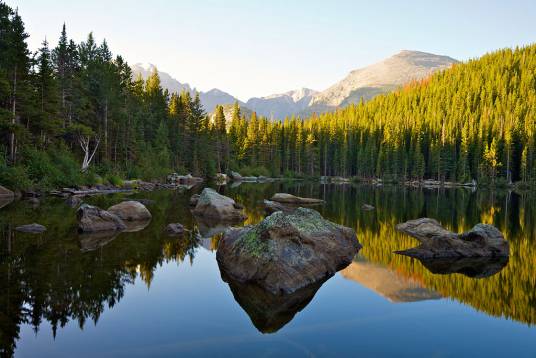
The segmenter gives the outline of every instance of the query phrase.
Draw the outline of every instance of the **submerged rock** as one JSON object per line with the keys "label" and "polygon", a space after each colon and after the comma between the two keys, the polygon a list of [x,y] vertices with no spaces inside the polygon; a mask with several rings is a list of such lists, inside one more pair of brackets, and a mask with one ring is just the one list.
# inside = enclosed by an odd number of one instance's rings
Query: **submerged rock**
{"label": "submerged rock", "polygon": [[485,224],[478,224],[469,231],[461,234],[457,234],[447,230],[440,225],[436,220],[428,218],[421,218],[396,225],[397,230],[407,234],[415,238],[421,242],[420,246],[406,250],[395,252],[400,254],[421,259],[445,258],[452,257],[507,257],[509,254],[509,244],[504,238],[501,232],[493,226]]}
{"label": "submerged rock", "polygon": [[138,201],[124,201],[108,208],[108,212],[116,215],[120,218],[125,221],[143,221],[148,220],[152,218],[152,216],[148,209],[141,203]]}
{"label": "submerged rock", "polygon": [[221,221],[234,222],[246,220],[246,215],[243,214],[241,205],[237,204],[233,199],[222,195],[210,188],[205,188],[195,203],[195,207],[192,211],[194,215]]}
{"label": "submerged rock", "polygon": [[326,220],[316,211],[304,208],[298,208],[288,215],[280,211],[266,217],[259,225],[232,229],[226,231],[218,247],[217,258],[221,271],[236,281],[254,283],[275,294],[292,292],[330,276],[350,263],[361,247],[353,230]]}
{"label": "submerged rock", "polygon": [[33,224],[29,224],[16,227],[15,230],[20,232],[31,233],[41,233],[46,231],[46,227],[42,225],[35,223],[31,223]]}
{"label": "submerged rock", "polygon": [[317,204],[321,204],[325,201],[321,199],[311,198],[307,198],[295,196],[287,193],[275,193],[271,199],[271,201],[288,204],[305,205]]}
{"label": "submerged rock", "polygon": [[117,215],[101,209],[97,207],[86,204],[82,204],[77,211],[77,217],[79,230],[82,232],[93,232],[106,231],[111,232],[124,230],[127,228],[124,222]]}

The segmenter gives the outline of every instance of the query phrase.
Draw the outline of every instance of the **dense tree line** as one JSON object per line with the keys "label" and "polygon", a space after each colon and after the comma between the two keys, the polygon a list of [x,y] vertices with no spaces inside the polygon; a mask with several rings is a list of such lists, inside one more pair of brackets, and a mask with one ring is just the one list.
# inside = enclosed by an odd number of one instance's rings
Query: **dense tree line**
{"label": "dense tree line", "polygon": [[209,176],[219,172],[239,170],[248,175],[349,176],[368,179],[417,180],[429,178],[445,181],[469,181],[474,179],[481,183],[532,182],[536,180],[535,124],[536,112],[536,46],[501,50],[438,73],[423,81],[412,83],[394,92],[332,112],[304,119],[296,117],[274,122],[254,114],[246,118],[236,103],[228,119],[220,105],[211,116],[205,112],[198,97],[186,93],[169,93],[162,89],[156,70],[147,80],[134,78],[126,61],[120,56],[114,57],[105,41],[97,44],[91,33],[85,41],[78,44],[68,38],[64,25],[57,46],[51,49],[45,40],[35,55],[28,50],[23,22],[17,13],[0,1],[0,182],[17,187],[75,185],[120,177],[149,179],[160,178],[173,171]]}

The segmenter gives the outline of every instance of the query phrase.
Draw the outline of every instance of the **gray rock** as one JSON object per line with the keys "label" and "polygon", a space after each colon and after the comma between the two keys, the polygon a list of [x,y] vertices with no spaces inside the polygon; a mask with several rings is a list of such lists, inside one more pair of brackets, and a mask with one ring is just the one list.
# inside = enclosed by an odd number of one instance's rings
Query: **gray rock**
{"label": "gray rock", "polygon": [[197,204],[200,196],[199,194],[195,194],[193,195],[192,195],[189,201],[189,205],[193,207],[195,207]]}
{"label": "gray rock", "polygon": [[29,224],[16,227],[15,230],[20,232],[31,233],[41,233],[46,231],[46,227],[42,225],[35,223],[31,223],[33,224]]}
{"label": "gray rock", "polygon": [[205,188],[200,195],[192,212],[194,215],[216,220],[234,222],[246,220],[246,215],[244,215],[239,205],[232,199],[222,195],[210,188]]}
{"label": "gray rock", "polygon": [[232,171],[231,171],[229,176],[232,180],[236,181],[240,181],[244,178],[240,175],[240,173]]}
{"label": "gray rock", "polygon": [[421,218],[396,225],[396,229],[413,237],[420,241],[421,245],[417,247],[402,251],[395,252],[397,253],[421,259],[427,259],[461,257],[507,257],[509,254],[509,244],[504,238],[501,232],[493,226],[485,224],[478,224],[469,231],[461,234],[457,234],[447,230],[440,225],[436,220],[428,218]]}
{"label": "gray rock", "polygon": [[126,201],[135,201],[140,203],[146,206],[155,204],[155,201],[150,199],[140,199],[131,198],[123,200]]}
{"label": "gray rock", "polygon": [[275,213],[273,212],[281,211],[285,213],[289,213],[293,211],[297,208],[297,206],[293,206],[290,204],[284,204],[279,202],[268,200],[264,200],[263,202],[265,209],[266,212],[270,214]]}
{"label": "gray rock", "polygon": [[371,211],[375,209],[375,207],[371,205],[367,204],[363,204],[361,208],[362,210],[367,211]]}
{"label": "gray rock", "polygon": [[275,294],[283,293],[287,294],[331,276],[337,271],[347,266],[361,247],[353,229],[327,221],[316,211],[304,208],[298,208],[288,215],[280,211],[266,217],[259,225],[227,230],[219,244],[217,258],[220,269],[225,275],[238,282],[256,284]]}
{"label": "gray rock", "polygon": [[180,235],[184,234],[187,231],[182,224],[178,223],[171,223],[167,225],[165,230],[168,235]]}
{"label": "gray rock", "polygon": [[77,211],[77,217],[79,230],[82,232],[93,232],[106,231],[110,232],[117,231],[122,231],[127,228],[124,222],[117,215],[101,209],[97,207],[86,204],[82,204]]}
{"label": "gray rock", "polygon": [[108,208],[108,212],[117,215],[121,219],[125,221],[145,221],[151,219],[152,216],[148,209],[141,203],[137,201],[124,201]]}
{"label": "gray rock", "polygon": [[305,198],[296,196],[286,193],[275,193],[271,199],[271,201],[275,201],[281,203],[290,204],[303,205],[320,204],[324,203],[324,200],[320,199],[312,198]]}
{"label": "gray rock", "polygon": [[66,204],[72,208],[76,208],[77,207],[81,204],[82,200],[80,196],[74,195],[69,197],[68,197],[65,202]]}

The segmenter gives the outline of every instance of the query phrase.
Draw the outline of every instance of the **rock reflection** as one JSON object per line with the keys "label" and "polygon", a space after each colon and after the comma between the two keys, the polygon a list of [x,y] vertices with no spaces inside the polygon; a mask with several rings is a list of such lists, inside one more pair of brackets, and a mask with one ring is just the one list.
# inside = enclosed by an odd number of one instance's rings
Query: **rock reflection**
{"label": "rock reflection", "polygon": [[508,263],[508,257],[491,258],[481,257],[475,258],[459,258],[447,259],[419,260],[429,271],[435,274],[451,274],[458,273],[473,278],[484,278],[492,276],[501,271]]}
{"label": "rock reflection", "polygon": [[276,295],[254,284],[247,284],[238,282],[228,277],[222,273],[222,279],[228,283],[235,300],[249,316],[254,326],[262,333],[275,333],[291,321],[297,313],[304,309],[308,305],[315,295],[318,290],[326,280],[320,281],[300,289],[290,294]]}
{"label": "rock reflection", "polygon": [[80,251],[85,252],[93,251],[103,247],[110,243],[119,235],[119,231],[102,231],[100,232],[79,234]]}

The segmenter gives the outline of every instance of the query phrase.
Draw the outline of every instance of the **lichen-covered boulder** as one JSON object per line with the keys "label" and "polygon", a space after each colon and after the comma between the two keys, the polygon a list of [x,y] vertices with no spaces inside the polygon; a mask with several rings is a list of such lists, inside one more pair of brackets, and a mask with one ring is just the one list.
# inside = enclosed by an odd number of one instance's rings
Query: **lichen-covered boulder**
{"label": "lichen-covered boulder", "polygon": [[247,218],[242,211],[243,207],[230,198],[222,195],[210,188],[205,188],[199,196],[199,197],[195,203],[195,208],[191,211],[194,215],[206,218],[220,221],[233,222],[243,221]]}
{"label": "lichen-covered boulder", "polygon": [[304,205],[320,204],[324,203],[324,200],[320,199],[312,198],[307,198],[295,196],[287,193],[275,193],[270,200],[273,201],[287,204]]}
{"label": "lichen-covered boulder", "polygon": [[77,216],[79,231],[89,233],[103,231],[122,231],[127,228],[124,222],[116,215],[100,208],[86,204],[82,204],[77,211]]}
{"label": "lichen-covered boulder", "polygon": [[151,219],[152,216],[148,209],[141,202],[137,201],[124,201],[108,208],[108,212],[116,215],[120,218],[125,221],[143,221]]}
{"label": "lichen-covered boulder", "polygon": [[421,218],[396,225],[396,229],[415,238],[420,241],[421,245],[417,247],[402,251],[397,251],[397,253],[421,259],[428,259],[458,257],[507,257],[509,254],[509,245],[499,230],[492,225],[482,224],[478,224],[469,231],[461,234],[457,234],[443,228],[436,220],[428,218]]}
{"label": "lichen-covered boulder", "polygon": [[299,208],[288,214],[279,211],[267,217],[259,225],[227,230],[219,244],[217,258],[222,273],[239,282],[256,284],[275,294],[289,293],[328,277],[348,265],[361,247],[353,230],[326,220],[316,211],[304,208]]}

